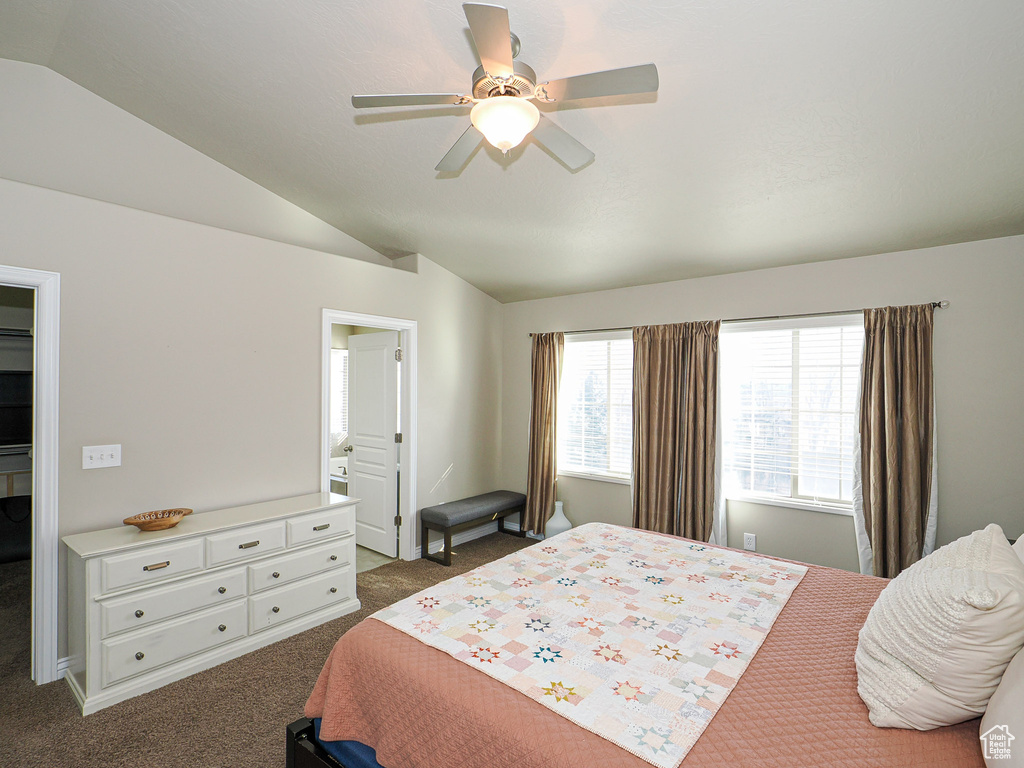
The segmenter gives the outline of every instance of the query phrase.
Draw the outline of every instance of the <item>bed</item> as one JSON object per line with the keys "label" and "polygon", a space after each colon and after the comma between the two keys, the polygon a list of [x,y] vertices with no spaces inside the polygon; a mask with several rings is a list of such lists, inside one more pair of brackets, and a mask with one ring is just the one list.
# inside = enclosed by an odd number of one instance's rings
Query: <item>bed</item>
{"label": "bed", "polygon": [[[318,742],[308,721],[295,724],[289,730],[289,766],[338,765],[326,756],[324,745],[333,746],[347,768],[362,768],[375,760],[387,768],[418,768],[451,765],[466,768],[577,768],[649,768],[652,762],[573,722],[511,686],[372,616],[346,633],[334,647],[304,711],[321,728],[322,742]],[[886,580],[811,565],[806,570],[737,681],[682,759],[681,768],[710,768],[714,766],[872,766],[983,768],[977,719],[927,732],[877,728],[868,723],[868,710],[858,695],[854,658],[859,630]],[[672,537],[663,537],[674,548],[708,548],[710,552],[737,552]]]}

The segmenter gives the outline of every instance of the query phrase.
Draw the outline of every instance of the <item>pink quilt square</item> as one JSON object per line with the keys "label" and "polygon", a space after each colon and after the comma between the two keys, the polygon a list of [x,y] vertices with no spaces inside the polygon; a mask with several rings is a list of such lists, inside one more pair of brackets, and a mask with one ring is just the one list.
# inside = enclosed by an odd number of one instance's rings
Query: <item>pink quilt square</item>
{"label": "pink quilt square", "polygon": [[515,656],[504,662],[505,666],[509,667],[519,672],[522,672],[531,666],[531,661],[525,658],[519,656]]}

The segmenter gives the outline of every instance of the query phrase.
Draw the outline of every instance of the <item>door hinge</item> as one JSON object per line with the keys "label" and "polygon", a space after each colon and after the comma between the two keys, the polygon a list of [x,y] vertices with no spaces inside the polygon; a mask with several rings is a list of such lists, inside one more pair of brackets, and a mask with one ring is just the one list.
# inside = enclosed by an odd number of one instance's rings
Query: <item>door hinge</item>
{"label": "door hinge", "polygon": [[402,433],[396,433],[395,436],[395,443],[400,445],[403,441],[403,437]]}
{"label": "door hinge", "polygon": [[403,358],[403,352],[401,348],[397,348],[395,352],[395,360],[398,362],[402,362]]}
{"label": "door hinge", "polygon": [[401,524],[401,516],[397,514],[394,518],[394,525],[396,526],[400,526]]}

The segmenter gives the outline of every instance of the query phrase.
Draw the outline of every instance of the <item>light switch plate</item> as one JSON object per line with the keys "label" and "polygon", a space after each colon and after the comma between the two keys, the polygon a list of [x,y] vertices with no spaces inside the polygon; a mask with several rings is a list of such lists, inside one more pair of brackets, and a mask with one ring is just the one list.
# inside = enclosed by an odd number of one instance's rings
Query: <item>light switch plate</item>
{"label": "light switch plate", "polygon": [[750,533],[744,533],[743,548],[749,551],[756,551],[756,534]]}
{"label": "light switch plate", "polygon": [[82,465],[83,469],[91,469],[107,467],[115,467],[121,465],[121,444],[116,444],[112,445],[90,446],[82,447]]}

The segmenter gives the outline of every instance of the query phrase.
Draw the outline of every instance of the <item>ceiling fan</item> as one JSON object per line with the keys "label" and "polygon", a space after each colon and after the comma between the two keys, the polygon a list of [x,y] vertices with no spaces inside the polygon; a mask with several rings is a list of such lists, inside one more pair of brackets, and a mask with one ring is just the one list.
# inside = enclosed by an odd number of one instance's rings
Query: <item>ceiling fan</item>
{"label": "ceiling fan", "polygon": [[541,115],[533,101],[551,103],[597,97],[657,92],[659,83],[657,69],[653,63],[540,82],[532,68],[517,60],[521,42],[510,30],[507,9],[497,5],[464,3],[464,9],[481,64],[473,74],[472,95],[448,94],[362,95],[351,97],[354,108],[473,104],[470,117],[472,123],[434,169],[443,172],[454,172],[460,170],[483,138],[505,154],[530,134],[573,171],[595,159],[593,153],[561,128]]}

